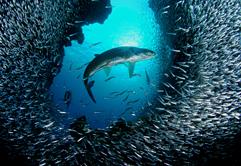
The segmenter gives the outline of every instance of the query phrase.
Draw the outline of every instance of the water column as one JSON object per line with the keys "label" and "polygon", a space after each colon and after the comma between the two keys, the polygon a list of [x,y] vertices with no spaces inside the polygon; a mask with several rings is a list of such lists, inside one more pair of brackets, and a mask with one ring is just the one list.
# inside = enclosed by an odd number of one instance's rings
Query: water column
{"label": "water column", "polygon": [[[163,70],[166,65],[162,59],[169,59],[167,54],[164,55],[162,49],[165,44],[162,38],[159,25],[155,22],[154,13],[149,6],[148,0],[112,0],[112,6],[106,7],[112,7],[112,12],[103,24],[90,24],[82,27],[85,38],[83,43],[79,45],[76,41],[72,41],[72,46],[65,48],[65,54],[61,71],[56,77],[51,88],[51,92],[55,103],[63,110],[67,112],[69,117],[73,118],[77,118],[81,116],[85,116],[90,127],[93,128],[106,128],[120,117],[130,121],[136,120],[142,112],[144,107],[151,105],[153,96],[157,93],[157,89]],[[135,77],[129,78],[128,74],[128,68],[124,65],[113,66],[110,75],[107,77],[103,70],[98,72],[90,79],[95,81],[92,91],[97,101],[96,104],[92,102],[86,90],[82,79],[85,68],[88,63],[95,58],[95,54],[99,54],[112,48],[121,46],[132,46],[150,49],[157,53],[157,57],[151,60],[137,62],[135,68]],[[67,90],[71,90],[72,98],[70,105],[67,107],[63,100],[64,95]],[[148,75],[150,79],[150,84],[147,83],[146,76]],[[111,77],[110,81],[107,79]]]}

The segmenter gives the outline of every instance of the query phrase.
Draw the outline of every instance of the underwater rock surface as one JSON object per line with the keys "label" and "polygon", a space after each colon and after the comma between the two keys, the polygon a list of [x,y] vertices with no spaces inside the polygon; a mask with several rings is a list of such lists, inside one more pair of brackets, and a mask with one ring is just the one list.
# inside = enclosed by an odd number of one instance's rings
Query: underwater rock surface
{"label": "underwater rock surface", "polygon": [[[165,31],[173,49],[173,66],[167,74],[167,79],[162,86],[161,92],[147,117],[141,119],[135,124],[128,123],[121,119],[107,131],[101,130],[90,130],[86,125],[84,116],[77,120],[68,131],[61,125],[61,121],[64,117],[61,112],[53,107],[47,92],[53,78],[57,73],[63,57],[63,45],[74,39],[84,40],[80,32],[70,28],[74,22],[87,16],[87,22],[91,23],[99,16],[93,17],[87,9],[94,9],[88,4],[93,5],[91,0],[79,1],[62,1],[36,0],[32,2],[11,0],[12,1],[1,1],[1,14],[0,57],[0,72],[1,76],[0,89],[0,123],[1,159],[5,157],[10,160],[19,160],[26,165],[46,164],[59,165],[184,165],[206,165],[221,160],[230,161],[229,165],[238,165],[240,161],[238,154],[240,145],[241,81],[241,74],[240,69],[241,63],[240,28],[241,20],[240,9],[241,5],[239,0],[216,0],[212,1],[186,0],[176,1],[150,0],[150,5],[156,14],[157,20],[164,20],[166,26]],[[77,38],[71,38],[73,33],[77,33]],[[107,1],[98,1],[105,6]]]}

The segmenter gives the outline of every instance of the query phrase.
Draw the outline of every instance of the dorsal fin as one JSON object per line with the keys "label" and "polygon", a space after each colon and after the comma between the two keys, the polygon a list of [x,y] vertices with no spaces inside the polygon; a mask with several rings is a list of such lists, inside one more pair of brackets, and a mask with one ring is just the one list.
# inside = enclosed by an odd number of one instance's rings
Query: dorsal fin
{"label": "dorsal fin", "polygon": [[111,67],[105,67],[104,70],[105,73],[107,77],[108,77],[111,71]]}
{"label": "dorsal fin", "polygon": [[129,77],[130,79],[133,75],[134,74],[135,62],[129,62],[128,65]]}

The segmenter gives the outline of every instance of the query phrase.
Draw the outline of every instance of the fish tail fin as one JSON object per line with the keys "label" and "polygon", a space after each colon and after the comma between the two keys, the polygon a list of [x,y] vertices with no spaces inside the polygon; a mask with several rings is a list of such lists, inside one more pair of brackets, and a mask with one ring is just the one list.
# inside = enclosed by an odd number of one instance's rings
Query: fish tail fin
{"label": "fish tail fin", "polygon": [[87,90],[88,94],[94,103],[96,103],[96,101],[92,92],[91,89],[92,86],[89,85],[88,80],[89,79],[85,79],[84,82],[84,84]]}

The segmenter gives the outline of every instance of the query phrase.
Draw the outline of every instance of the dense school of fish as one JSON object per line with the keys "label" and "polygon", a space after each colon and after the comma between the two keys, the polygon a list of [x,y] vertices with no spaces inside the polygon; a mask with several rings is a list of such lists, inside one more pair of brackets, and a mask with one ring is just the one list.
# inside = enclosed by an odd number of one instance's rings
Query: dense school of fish
{"label": "dense school of fish", "polygon": [[63,56],[62,45],[70,45],[69,41],[73,39],[81,40],[81,33],[74,28],[78,24],[83,24],[84,15],[88,15],[88,8],[95,3],[104,3],[105,9],[110,9],[110,5],[104,0],[34,0],[30,2],[14,0],[0,0],[0,34],[0,75],[1,79],[0,86],[0,150],[6,152],[9,158],[14,158],[18,155],[25,156],[29,165],[124,165],[198,165],[205,164],[209,158],[230,158],[232,154],[231,148],[239,143],[236,137],[241,131],[241,71],[241,51],[240,34],[241,16],[240,11],[241,5],[239,0],[215,0],[211,1],[195,0],[178,0],[174,2],[170,0],[150,0],[150,4],[154,11],[158,21],[165,22],[164,32],[170,41],[174,58],[173,66],[165,75],[166,81],[161,85],[155,102],[144,107],[148,114],[134,124],[128,123],[121,119],[106,130],[92,130],[88,128],[85,118],[81,117],[68,129],[61,124],[61,119],[65,119],[66,113],[52,106],[50,98],[47,91],[54,76],[59,70]]}

